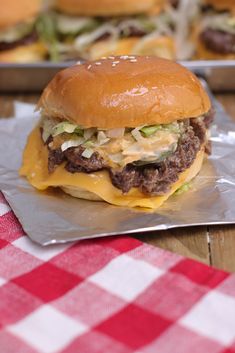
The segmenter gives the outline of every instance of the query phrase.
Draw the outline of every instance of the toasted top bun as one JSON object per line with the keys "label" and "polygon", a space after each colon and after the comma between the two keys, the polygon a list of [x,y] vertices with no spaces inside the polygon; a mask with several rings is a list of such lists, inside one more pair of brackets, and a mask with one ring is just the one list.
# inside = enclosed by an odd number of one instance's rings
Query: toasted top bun
{"label": "toasted top bun", "polygon": [[165,2],[165,0],[109,0],[56,0],[55,5],[56,9],[60,11],[71,15],[90,16],[103,16],[124,15],[128,15],[148,12],[153,9],[159,11],[161,10]]}
{"label": "toasted top bun", "polygon": [[200,116],[210,110],[210,101],[200,82],[194,74],[182,66],[172,61],[155,57],[137,56],[116,56],[101,60],[76,65],[58,73],[43,92],[38,105],[46,115],[63,120],[67,120],[84,127],[98,127],[106,129],[122,127],[135,127],[143,125],[170,123],[177,120]]}
{"label": "toasted top bun", "polygon": [[40,10],[41,6],[41,0],[0,0],[0,30],[4,28],[6,28],[29,19],[37,15]]}
{"label": "toasted top bun", "polygon": [[228,10],[234,12],[235,10],[235,1],[233,0],[204,0],[204,2],[206,5],[210,5],[212,6],[217,10]]}

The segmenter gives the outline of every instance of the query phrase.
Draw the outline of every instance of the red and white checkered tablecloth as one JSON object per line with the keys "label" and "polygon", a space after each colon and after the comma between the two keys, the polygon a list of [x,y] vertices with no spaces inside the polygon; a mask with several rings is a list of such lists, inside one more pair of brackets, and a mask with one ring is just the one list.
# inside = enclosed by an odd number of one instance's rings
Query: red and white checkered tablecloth
{"label": "red and white checkered tablecloth", "polygon": [[23,230],[1,195],[0,198],[0,353],[7,353],[173,353],[235,353],[235,276],[222,271],[216,270],[199,263],[156,248],[129,237],[116,237],[48,247],[44,248],[33,243],[24,234]]}

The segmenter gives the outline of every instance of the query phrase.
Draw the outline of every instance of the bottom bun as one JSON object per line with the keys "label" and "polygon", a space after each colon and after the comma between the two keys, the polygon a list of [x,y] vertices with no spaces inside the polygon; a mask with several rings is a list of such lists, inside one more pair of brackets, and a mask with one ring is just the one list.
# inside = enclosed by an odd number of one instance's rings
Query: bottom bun
{"label": "bottom bun", "polygon": [[168,59],[176,59],[176,52],[174,43],[173,38],[166,36],[160,36],[155,38],[147,38],[145,39],[137,37],[125,38],[119,40],[115,42],[108,40],[103,40],[96,43],[91,46],[88,51],[88,59],[95,60],[105,56],[114,55],[152,55]]}
{"label": "bottom bun", "polygon": [[89,191],[87,191],[79,187],[61,186],[60,188],[66,193],[74,197],[87,200],[96,201],[103,201],[101,197],[100,197],[94,193]]}
{"label": "bottom bun", "polygon": [[45,47],[42,43],[38,42],[32,44],[21,46],[19,46],[15,48],[10,50],[0,51],[0,62],[25,63],[36,62],[40,61],[46,57],[47,53],[47,51]]}

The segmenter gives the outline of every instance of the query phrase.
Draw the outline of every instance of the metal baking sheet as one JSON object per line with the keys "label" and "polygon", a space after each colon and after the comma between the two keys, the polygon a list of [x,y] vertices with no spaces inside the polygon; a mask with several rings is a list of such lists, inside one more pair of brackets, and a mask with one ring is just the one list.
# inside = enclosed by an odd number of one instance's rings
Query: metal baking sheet
{"label": "metal baking sheet", "polygon": [[18,172],[21,162],[23,150],[27,136],[39,117],[34,115],[22,105],[17,106],[17,111],[22,110],[17,118],[9,119],[0,119],[0,133],[1,149],[5,152],[0,154],[0,188],[11,206],[26,232],[30,238],[41,245],[45,245],[118,234],[125,234],[181,227],[215,224],[222,224],[235,223],[235,161],[234,157],[235,141],[235,123],[231,120],[217,101],[213,97],[212,100],[216,113],[215,124],[212,129],[213,154],[204,164],[200,173],[195,179],[190,190],[182,195],[172,196],[160,209],[153,211],[115,207],[103,202],[86,201],[73,198],[56,189],[43,192],[36,191],[25,179],[18,176]]}
{"label": "metal baking sheet", "polygon": [[[57,72],[75,63],[72,62],[62,63],[40,62],[42,63],[28,64],[0,64],[0,92],[10,93],[15,92],[39,92],[44,88]],[[211,89],[216,92],[221,91],[228,91],[235,90],[235,60],[226,61],[222,60],[218,61],[187,61],[181,62],[182,64],[202,77],[207,81]]]}

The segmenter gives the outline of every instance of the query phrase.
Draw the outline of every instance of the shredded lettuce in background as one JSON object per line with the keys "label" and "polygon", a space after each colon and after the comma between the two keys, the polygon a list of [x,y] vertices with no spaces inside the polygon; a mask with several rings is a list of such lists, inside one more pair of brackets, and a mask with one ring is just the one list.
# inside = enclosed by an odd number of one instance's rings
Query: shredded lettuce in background
{"label": "shredded lettuce in background", "polygon": [[40,39],[44,42],[48,49],[49,53],[50,59],[55,62],[59,61],[60,57],[58,47],[58,43],[59,43],[57,35],[56,24],[56,20],[54,14],[51,12],[47,12],[49,13],[44,13],[39,16],[36,22],[36,29]]}
{"label": "shredded lettuce in background", "polygon": [[14,26],[12,26],[6,29],[1,29],[0,32],[0,42],[5,42],[9,43],[14,42],[23,38],[28,35],[33,31],[34,27],[34,22],[31,20],[23,23],[20,23]]}
{"label": "shredded lettuce in background", "polygon": [[203,27],[204,29],[209,28],[222,31],[226,33],[235,34],[235,16],[232,16],[228,13],[223,13],[221,14],[214,15],[212,16],[208,16],[204,18],[203,23]]}
{"label": "shredded lettuce in background", "polygon": [[56,24],[56,28],[58,32],[64,35],[67,35],[76,36],[80,34],[94,30],[100,25],[100,21],[94,18],[90,17],[83,17],[69,16],[55,13]]}

